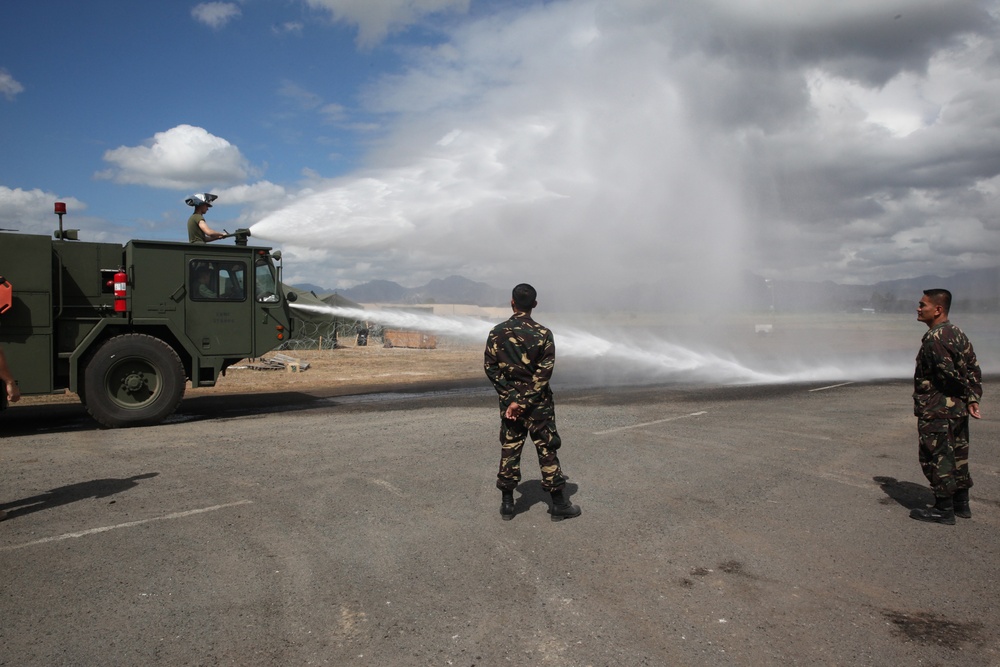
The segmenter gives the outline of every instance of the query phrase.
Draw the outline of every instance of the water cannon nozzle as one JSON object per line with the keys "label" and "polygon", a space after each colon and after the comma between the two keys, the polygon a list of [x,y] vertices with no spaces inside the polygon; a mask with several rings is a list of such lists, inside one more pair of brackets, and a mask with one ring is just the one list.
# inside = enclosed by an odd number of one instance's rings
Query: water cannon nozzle
{"label": "water cannon nozzle", "polygon": [[251,235],[250,230],[245,228],[241,228],[236,230],[233,234],[235,238],[235,244],[241,246],[246,246],[248,243],[248,239]]}
{"label": "water cannon nozzle", "polygon": [[251,235],[250,230],[245,228],[240,228],[231,234],[227,230],[223,230],[225,233],[220,238],[222,239],[235,238],[235,244],[239,246],[245,246],[249,244],[247,240]]}

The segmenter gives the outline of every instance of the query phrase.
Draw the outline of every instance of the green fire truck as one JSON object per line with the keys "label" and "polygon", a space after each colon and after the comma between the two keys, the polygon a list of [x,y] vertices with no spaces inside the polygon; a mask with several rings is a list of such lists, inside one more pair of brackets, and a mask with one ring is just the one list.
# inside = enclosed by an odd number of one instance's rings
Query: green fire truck
{"label": "green fire truck", "polygon": [[188,380],[192,387],[213,386],[228,367],[245,358],[258,357],[288,341],[293,334],[289,302],[295,300],[295,293],[285,293],[280,283],[280,252],[248,245],[249,230],[241,229],[225,238],[235,238],[234,245],[132,240],[125,244],[78,241],[76,230],[62,230],[62,208],[56,204],[61,226],[52,239],[47,236],[0,232],[0,343],[23,395],[53,394],[67,390],[77,393],[90,414],[107,428],[158,424],[173,413],[180,403]]}

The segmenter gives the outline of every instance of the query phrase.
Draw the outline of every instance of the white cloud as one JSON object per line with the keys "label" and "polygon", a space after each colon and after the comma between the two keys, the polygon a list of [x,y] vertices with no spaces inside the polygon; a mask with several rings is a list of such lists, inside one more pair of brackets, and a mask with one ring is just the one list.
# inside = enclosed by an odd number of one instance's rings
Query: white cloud
{"label": "white cloud", "polygon": [[347,113],[345,107],[342,105],[334,103],[330,103],[323,106],[320,110],[320,112],[327,122],[338,123],[347,119]]}
{"label": "white cloud", "polygon": [[335,20],[358,26],[358,44],[364,47],[370,47],[384,39],[388,34],[402,30],[430,15],[457,12],[467,12],[471,0],[306,0],[309,6],[328,11]]}
{"label": "white cloud", "polygon": [[300,22],[291,21],[293,22],[285,22],[272,27],[272,32],[277,35],[301,35],[304,29],[304,24]]}
{"label": "white cloud", "polygon": [[228,2],[209,2],[196,5],[191,11],[192,17],[199,22],[217,30],[223,27],[233,20],[240,17],[242,13],[241,9],[237,4]]}
{"label": "white cloud", "polygon": [[125,184],[135,184],[174,189],[197,189],[235,184],[246,180],[254,171],[237,147],[199,127],[180,125],[158,134],[140,146],[130,147],[124,146],[104,152],[104,161],[114,164],[113,168],[97,174],[98,177]]}
{"label": "white cloud", "polygon": [[245,184],[219,189],[215,192],[219,197],[218,203],[229,205],[257,205],[273,209],[287,203],[288,193],[284,187],[267,181],[260,181],[252,184]]}
{"label": "white cloud", "polygon": [[38,189],[27,190],[0,186],[0,228],[24,233],[49,234],[58,226],[58,220],[54,213],[54,203],[60,201],[67,204],[68,213],[82,213],[88,206],[74,197],[60,197],[56,194]]}
{"label": "white cloud", "polygon": [[323,104],[322,98],[317,94],[304,88],[295,82],[288,80],[283,80],[278,90],[278,95],[291,101],[298,107],[305,110],[313,110],[319,107]]}
{"label": "white cloud", "polygon": [[0,68],[0,92],[8,101],[12,100],[19,94],[24,91],[23,85],[16,80],[6,69]]}
{"label": "white cloud", "polygon": [[[363,104],[392,124],[359,172],[322,185],[260,221],[254,233],[315,250],[328,249],[331,263],[316,270],[416,284],[448,272],[501,284],[521,274],[587,289],[603,283],[703,285],[721,292],[727,274],[746,268],[772,277],[868,282],[979,266],[995,255],[1000,157],[1000,68],[995,53],[997,21],[981,10],[985,3],[959,0],[946,6],[934,0],[866,0],[757,3],[750,0],[707,0],[703,3],[664,3],[659,0],[579,0],[521,5],[447,27],[442,44],[407,53],[406,70],[364,90]],[[349,3],[322,3],[346,12]]]}

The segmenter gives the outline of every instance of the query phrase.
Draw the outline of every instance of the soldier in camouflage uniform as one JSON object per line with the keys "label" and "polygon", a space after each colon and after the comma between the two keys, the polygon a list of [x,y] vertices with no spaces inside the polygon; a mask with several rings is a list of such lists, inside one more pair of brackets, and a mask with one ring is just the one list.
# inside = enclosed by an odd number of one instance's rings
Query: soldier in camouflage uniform
{"label": "soldier in camouflage uniform", "polygon": [[922,469],[935,494],[935,504],[932,508],[912,510],[910,517],[919,520],[954,525],[956,516],[970,518],[969,489],[973,484],[968,468],[969,444],[969,416],[981,418],[979,403],[982,394],[981,373],[972,344],[963,332],[948,320],[952,297],[949,291],[942,289],[926,290],[918,306],[917,319],[929,327],[917,356],[914,380],[914,414],[918,417],[919,456]]}
{"label": "soldier in camouflage uniform", "polygon": [[555,362],[555,348],[552,331],[531,319],[531,312],[537,304],[535,288],[522,283],[513,289],[511,304],[513,315],[506,321],[493,328],[488,337],[484,357],[484,369],[499,396],[501,416],[500,442],[501,458],[496,486],[502,491],[501,517],[508,521],[515,515],[513,493],[521,478],[520,459],[524,442],[530,436],[536,448],[542,476],[542,488],[551,494],[553,505],[550,512],[554,521],[580,516],[581,510],[566,499],[563,494],[565,482],[557,454],[561,441],[556,429],[553,394],[549,385]]}

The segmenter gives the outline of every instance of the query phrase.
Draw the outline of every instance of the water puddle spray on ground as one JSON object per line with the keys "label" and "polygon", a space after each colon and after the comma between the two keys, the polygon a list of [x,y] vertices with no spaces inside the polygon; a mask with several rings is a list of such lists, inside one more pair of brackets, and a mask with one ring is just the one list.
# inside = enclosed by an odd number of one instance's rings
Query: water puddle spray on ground
{"label": "water puddle spray on ground", "polygon": [[[605,381],[632,382],[686,381],[729,384],[772,384],[818,380],[858,379],[858,375],[838,365],[821,364],[808,368],[782,373],[763,371],[717,353],[699,351],[660,339],[646,340],[641,346],[628,340],[612,340],[578,328],[545,322],[554,332],[559,359],[583,360],[593,371],[592,375]],[[392,310],[368,310],[344,307],[291,304],[296,309],[354,320],[376,323],[387,327],[418,331],[447,336],[467,342],[484,344],[488,333],[495,323],[468,316],[443,316]]]}

